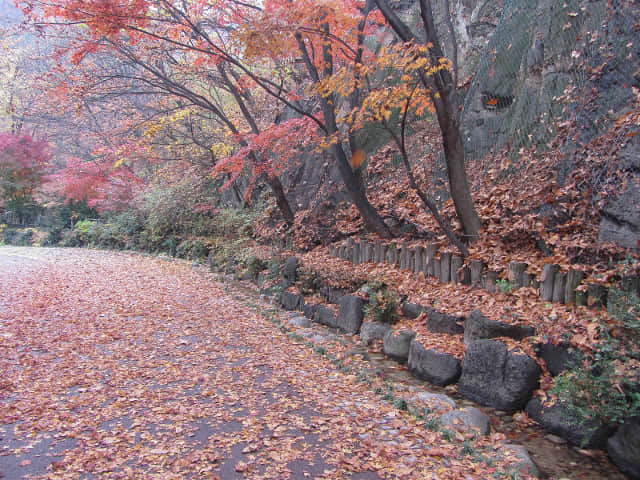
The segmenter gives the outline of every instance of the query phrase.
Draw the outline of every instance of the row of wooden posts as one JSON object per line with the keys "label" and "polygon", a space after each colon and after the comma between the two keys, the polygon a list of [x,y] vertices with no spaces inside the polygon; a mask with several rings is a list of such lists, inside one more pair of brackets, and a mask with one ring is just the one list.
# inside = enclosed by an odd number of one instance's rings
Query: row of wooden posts
{"label": "row of wooden posts", "polygon": [[546,264],[539,279],[527,272],[528,264],[519,262],[510,262],[507,272],[488,271],[486,264],[480,260],[470,260],[466,266],[464,259],[448,251],[439,251],[439,245],[435,243],[411,248],[403,244],[385,244],[380,241],[372,243],[365,240],[355,241],[349,238],[346,243],[329,246],[332,255],[356,264],[369,262],[394,264],[401,268],[423,273],[428,277],[434,277],[443,283],[451,282],[475,286],[494,292],[501,290],[531,287],[539,291],[541,297],[550,302],[583,305],[598,308],[606,306],[607,290],[602,284],[588,284],[586,288],[579,288],[584,280],[584,272],[571,269],[565,274],[558,265]]}

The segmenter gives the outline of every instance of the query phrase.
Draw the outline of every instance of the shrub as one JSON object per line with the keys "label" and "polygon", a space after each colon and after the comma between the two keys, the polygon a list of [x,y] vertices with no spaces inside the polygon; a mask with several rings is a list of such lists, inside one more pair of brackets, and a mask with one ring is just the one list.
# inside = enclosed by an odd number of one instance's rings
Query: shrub
{"label": "shrub", "polygon": [[202,259],[207,258],[209,252],[209,248],[203,241],[196,239],[192,240],[188,239],[184,240],[178,244],[175,251],[175,255],[179,258],[192,259]]}
{"label": "shrub", "polygon": [[21,246],[33,246],[35,239],[35,230],[31,228],[22,229],[8,228],[4,228],[1,230],[2,236],[2,243],[10,245]]}
{"label": "shrub", "polygon": [[267,268],[267,263],[263,260],[257,256],[252,254],[248,258],[245,263],[245,275],[249,278],[254,280],[257,279],[259,273]]}
{"label": "shrub", "polygon": [[609,311],[617,323],[613,326],[602,323],[600,327],[601,342],[594,346],[595,354],[584,362],[573,366],[558,376],[552,391],[562,401],[570,404],[578,421],[596,417],[606,422],[618,423],[628,417],[640,415],[640,373],[637,366],[640,359],[640,300],[636,292],[612,289],[609,295]]}
{"label": "shrub", "polygon": [[365,309],[366,315],[375,321],[386,323],[395,323],[398,319],[398,309],[400,301],[399,293],[394,289],[388,286],[383,282],[373,282],[368,284],[369,294],[369,302]]}
{"label": "shrub", "polygon": [[60,244],[62,240],[62,236],[64,229],[59,226],[55,226],[50,228],[46,237],[43,242],[43,245],[48,246],[54,246]]}
{"label": "shrub", "polygon": [[297,285],[299,289],[301,294],[306,295],[311,295],[319,291],[322,286],[322,281],[320,277],[313,272],[309,271],[305,269],[299,268],[298,273]]}
{"label": "shrub", "polygon": [[74,228],[75,234],[80,242],[81,245],[86,245],[92,242],[92,241],[96,236],[97,222],[90,220],[82,220],[77,223]]}

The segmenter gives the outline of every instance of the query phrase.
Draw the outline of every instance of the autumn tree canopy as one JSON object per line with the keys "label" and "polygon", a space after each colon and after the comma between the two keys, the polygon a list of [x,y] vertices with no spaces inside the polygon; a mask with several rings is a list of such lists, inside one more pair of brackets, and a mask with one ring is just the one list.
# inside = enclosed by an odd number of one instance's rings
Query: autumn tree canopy
{"label": "autumn tree canopy", "polygon": [[[451,95],[451,77],[437,43],[416,45],[416,38],[400,28],[384,2],[364,1],[270,0],[259,4],[229,0],[172,2],[168,0],[104,1],[100,2],[23,0],[18,2],[39,28],[64,34],[65,40],[57,51],[58,66],[50,72],[57,80],[56,93],[76,106],[76,113],[94,122],[97,104],[103,115],[108,102],[117,105],[107,117],[119,135],[95,139],[99,146],[75,157],[97,162],[97,152],[118,152],[110,166],[102,165],[101,172],[115,171],[124,165],[134,169],[135,156],[125,157],[131,151],[169,152],[172,141],[183,146],[190,144],[213,164],[213,173],[220,176],[225,187],[233,187],[237,198],[247,198],[256,183],[270,187],[284,221],[293,224],[296,203],[279,179],[289,165],[323,150],[328,153],[367,229],[387,238],[393,234],[368,197],[365,161],[366,156],[359,138],[370,125],[387,123],[405,112],[421,118],[435,113],[442,128],[452,195],[463,230],[473,238],[479,227],[464,170],[464,162]],[[391,25],[400,37],[387,46],[383,37]],[[242,177],[248,179],[248,189],[241,193],[237,181]],[[392,70],[387,84],[379,82],[381,72]],[[422,4],[425,26],[430,13]],[[134,149],[117,145],[138,145]],[[430,208],[438,216],[435,203]],[[448,232],[445,221],[439,223]]]}
{"label": "autumn tree canopy", "polygon": [[0,181],[1,193],[0,200],[5,207],[21,215],[27,215],[35,205],[35,196],[48,170],[51,153],[47,142],[43,140],[37,140],[27,134],[0,133]]}

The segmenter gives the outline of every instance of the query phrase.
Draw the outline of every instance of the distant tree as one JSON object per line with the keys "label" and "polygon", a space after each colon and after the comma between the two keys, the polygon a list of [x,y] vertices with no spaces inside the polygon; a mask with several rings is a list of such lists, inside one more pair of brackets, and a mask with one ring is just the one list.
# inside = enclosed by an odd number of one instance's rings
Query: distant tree
{"label": "distant tree", "polygon": [[[209,153],[214,163],[218,160],[213,153],[215,144],[208,144],[207,138],[197,138],[191,119],[201,115],[209,116],[211,130],[226,130],[226,134],[233,139],[239,148],[246,148],[245,132],[258,135],[251,106],[234,76],[224,76],[219,64],[221,58],[201,48],[190,24],[184,24],[176,20],[173,2],[135,2],[123,4],[115,1],[91,2],[64,0],[53,2],[41,2],[36,0],[20,2],[41,26],[54,31],[64,28],[65,36],[71,39],[64,49],[64,60],[73,65],[68,79],[63,79],[59,85],[65,96],[80,94],[79,108],[85,109],[90,97],[116,102],[119,97],[154,97],[153,102],[163,99],[172,99],[176,110],[190,110],[195,112],[179,119],[179,123],[187,124],[188,137],[183,136],[178,142],[192,142]],[[289,224],[293,223],[294,213],[275,169],[271,168],[270,159],[251,151],[243,165],[248,167],[250,179],[266,185],[272,190],[283,219]],[[194,1],[189,7],[192,14],[211,15],[205,23],[217,29],[216,8]],[[153,121],[145,120],[137,123],[128,121],[133,128],[152,125]],[[112,58],[111,64],[103,62],[95,69],[95,59]],[[84,69],[85,82],[77,74]],[[149,139],[158,140],[158,135],[148,135]],[[90,122],[96,115],[89,115]],[[229,27],[220,27],[223,32]],[[166,117],[173,117],[170,111]]]}
{"label": "distant tree", "polygon": [[20,216],[23,220],[29,218],[37,208],[35,196],[38,189],[42,184],[48,170],[51,154],[47,141],[37,140],[26,134],[0,133],[0,201],[4,207]]}

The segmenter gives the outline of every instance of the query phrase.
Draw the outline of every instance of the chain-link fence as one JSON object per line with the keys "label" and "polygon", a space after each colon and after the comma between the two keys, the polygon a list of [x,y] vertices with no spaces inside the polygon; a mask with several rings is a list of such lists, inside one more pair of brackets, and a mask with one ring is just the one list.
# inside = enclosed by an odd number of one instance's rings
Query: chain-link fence
{"label": "chain-link fence", "polygon": [[543,149],[556,134],[558,125],[576,115],[577,104],[566,100],[563,95],[572,90],[578,92],[585,88],[588,67],[597,54],[598,42],[604,27],[607,10],[605,1],[568,0],[561,2],[554,0],[505,0],[496,28],[480,55],[464,101],[462,120],[467,156],[475,159],[496,152],[507,146],[515,153],[522,148],[533,146]]}

